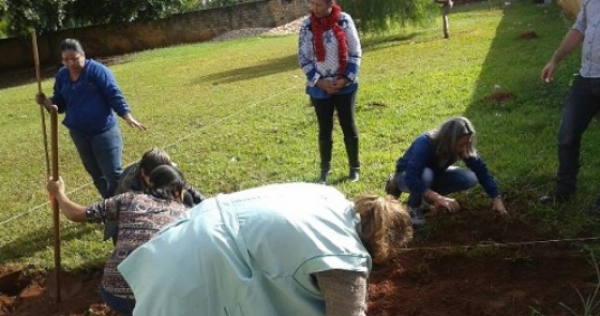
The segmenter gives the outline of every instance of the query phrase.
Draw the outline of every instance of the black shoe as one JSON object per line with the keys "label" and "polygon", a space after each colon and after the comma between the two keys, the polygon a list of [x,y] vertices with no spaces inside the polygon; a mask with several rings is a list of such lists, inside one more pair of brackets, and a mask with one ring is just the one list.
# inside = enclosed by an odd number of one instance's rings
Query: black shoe
{"label": "black shoe", "polygon": [[385,188],[384,187],[385,191],[388,195],[394,196],[397,200],[399,198],[402,192],[399,190],[397,182],[395,180],[395,173],[391,173],[386,181]]}
{"label": "black shoe", "polygon": [[357,182],[359,179],[360,178],[359,173],[359,168],[351,168],[349,173],[348,180],[350,182]]}
{"label": "black shoe", "polygon": [[572,192],[554,191],[543,196],[538,200],[541,204],[562,203],[569,201],[572,198],[573,194]]}
{"label": "black shoe", "polygon": [[329,170],[322,170],[320,174],[319,183],[322,184],[327,184],[328,178],[331,173],[331,171]]}

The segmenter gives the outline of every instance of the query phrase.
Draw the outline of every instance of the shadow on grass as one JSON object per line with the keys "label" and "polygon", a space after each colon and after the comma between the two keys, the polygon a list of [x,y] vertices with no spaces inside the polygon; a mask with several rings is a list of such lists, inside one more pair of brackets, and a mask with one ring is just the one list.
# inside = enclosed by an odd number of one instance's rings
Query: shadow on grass
{"label": "shadow on grass", "polygon": [[[37,82],[35,69],[33,65],[30,67],[25,67],[21,68],[4,70],[0,71],[0,89],[10,88],[28,84],[34,84]],[[123,55],[121,56],[114,56],[99,58],[91,58],[100,62],[109,67],[113,65],[126,63],[132,60],[132,55]],[[52,64],[42,65],[40,70],[41,80],[53,79],[62,65],[58,63],[53,65]],[[47,95],[52,91],[46,91]]]}
{"label": "shadow on grass", "polygon": [[200,83],[225,84],[254,79],[279,73],[299,69],[297,56],[295,54],[287,56],[268,60],[262,63],[242,68],[233,69],[200,77],[196,79],[196,83]]}
{"label": "shadow on grass", "polygon": [[[554,176],[557,166],[556,133],[561,116],[562,104],[572,74],[578,71],[580,52],[574,52],[558,67],[552,84],[544,84],[540,79],[540,72],[568,30],[570,25],[557,5],[538,5],[515,3],[504,9],[504,13],[481,68],[470,104],[464,113],[474,124],[478,133],[478,149],[496,178],[502,191],[506,193],[505,199],[512,213],[542,214],[541,218],[557,216],[551,214],[568,210],[571,215],[560,225],[571,226],[572,231],[565,235],[578,235],[582,228],[572,224],[576,221],[586,221],[573,215],[573,210],[584,208],[588,202],[578,198],[575,204],[561,206],[556,204],[546,208],[538,204],[538,198],[554,186]],[[591,125],[584,137],[582,152],[584,163],[586,155],[597,156],[600,152],[592,145],[600,141],[600,133]],[[586,172],[585,163],[582,173]]]}
{"label": "shadow on grass", "polygon": [[393,46],[401,44],[401,43],[412,39],[418,35],[418,32],[413,32],[408,34],[392,34],[374,35],[364,36],[361,40],[363,51],[376,51],[382,49],[388,48]]}
{"label": "shadow on grass", "polygon": [[[36,253],[44,250],[49,247],[53,247],[54,243],[53,228],[40,228],[27,234],[23,234],[16,238],[0,246],[0,262],[5,261],[31,257]],[[88,225],[81,225],[75,229],[73,228],[61,231],[61,242],[72,240],[80,239],[84,236],[89,234],[101,226],[90,224]]]}

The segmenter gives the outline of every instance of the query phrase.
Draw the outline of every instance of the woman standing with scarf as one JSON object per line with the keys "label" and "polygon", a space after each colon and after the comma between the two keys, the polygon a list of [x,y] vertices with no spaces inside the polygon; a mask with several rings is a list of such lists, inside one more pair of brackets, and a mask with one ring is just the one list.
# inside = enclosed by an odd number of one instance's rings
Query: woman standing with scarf
{"label": "woman standing with scarf", "polygon": [[354,119],[355,100],[358,87],[357,78],[362,53],[361,46],[357,31],[352,18],[346,13],[342,12],[340,7],[331,0],[310,0],[310,15],[304,22],[300,31],[298,56],[300,65],[307,78],[307,86],[306,91],[315,109],[319,128],[319,148],[321,164],[320,183],[326,183],[331,170],[333,115],[336,109],[344,137],[344,141],[350,166],[349,181],[354,182],[359,180],[359,147],[358,134]]}

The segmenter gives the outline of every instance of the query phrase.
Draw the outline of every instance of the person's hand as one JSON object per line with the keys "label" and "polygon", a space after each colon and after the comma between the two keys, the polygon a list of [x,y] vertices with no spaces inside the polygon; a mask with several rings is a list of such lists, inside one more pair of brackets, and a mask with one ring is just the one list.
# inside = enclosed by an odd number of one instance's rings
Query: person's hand
{"label": "person's hand", "polygon": [[505,207],[501,198],[499,197],[498,197],[494,199],[493,202],[492,210],[497,212],[502,215],[508,215],[508,213]]}
{"label": "person's hand", "polygon": [[452,213],[456,212],[460,210],[460,206],[458,202],[454,199],[441,196],[440,197],[440,198],[435,201],[435,203],[434,207],[438,210],[446,210]]}
{"label": "person's hand", "polygon": [[47,183],[47,189],[50,195],[57,197],[63,195],[64,193],[65,188],[64,187],[64,183],[61,177],[58,177],[60,178],[56,181],[50,178]]}
{"label": "person's hand", "polygon": [[333,94],[337,93],[337,90],[333,84],[329,81],[320,79],[320,80],[317,81],[317,87],[323,90],[327,93],[329,94]]}
{"label": "person's hand", "polygon": [[142,124],[133,118],[133,116],[129,113],[128,113],[123,117],[129,126],[136,128],[142,131],[146,130],[146,127]]}
{"label": "person's hand", "polygon": [[336,93],[341,91],[342,90],[348,85],[349,81],[347,78],[343,77],[341,78],[336,79],[333,85],[334,89],[335,89]]}
{"label": "person's hand", "polygon": [[47,104],[50,103],[49,100],[44,93],[39,93],[37,94],[36,95],[36,101],[39,105],[47,107]]}
{"label": "person's hand", "polygon": [[545,83],[549,83],[553,81],[553,75],[556,65],[556,64],[553,60],[549,61],[543,69],[541,74],[541,78]]}

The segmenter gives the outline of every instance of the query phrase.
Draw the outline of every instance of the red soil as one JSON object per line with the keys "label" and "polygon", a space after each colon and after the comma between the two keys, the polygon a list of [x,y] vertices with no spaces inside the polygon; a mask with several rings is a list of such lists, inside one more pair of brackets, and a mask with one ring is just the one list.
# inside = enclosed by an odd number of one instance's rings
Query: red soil
{"label": "red soil", "polygon": [[[505,248],[490,246],[433,250],[429,247],[465,244],[481,246],[481,241],[508,242],[538,240],[545,238],[538,228],[540,224],[514,218],[504,219],[492,216],[490,210],[452,215],[439,215],[428,223],[436,228],[415,232],[417,236],[426,234],[426,242],[417,241],[407,251],[402,251],[387,265],[375,267],[370,279],[369,298],[369,316],[429,315],[460,316],[511,315],[531,315],[532,308],[536,308],[546,315],[570,315],[558,303],[564,303],[581,315],[582,305],[576,289],[586,298],[597,281],[595,273],[589,262],[589,255],[573,248],[568,244],[544,244]],[[26,276],[21,273],[10,274],[9,270],[0,269],[0,295],[0,315],[31,316],[60,315],[77,316],[90,315],[101,316],[111,315],[95,292],[100,280],[98,274],[79,274],[63,280],[63,287],[82,286],[81,290],[64,300],[58,307],[47,294],[45,288],[45,276],[40,274]],[[428,247],[419,251],[415,247]]]}

